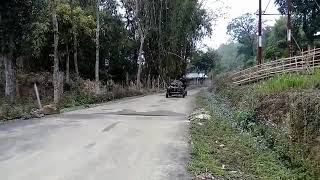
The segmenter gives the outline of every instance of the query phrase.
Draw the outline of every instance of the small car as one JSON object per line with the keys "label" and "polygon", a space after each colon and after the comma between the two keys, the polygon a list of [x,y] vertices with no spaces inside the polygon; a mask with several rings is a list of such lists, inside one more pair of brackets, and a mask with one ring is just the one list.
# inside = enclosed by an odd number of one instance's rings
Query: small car
{"label": "small car", "polygon": [[173,80],[175,81],[171,82],[169,86],[167,87],[166,98],[168,98],[172,96],[183,96],[181,97],[185,98],[187,94],[185,83],[184,85],[180,80]]}

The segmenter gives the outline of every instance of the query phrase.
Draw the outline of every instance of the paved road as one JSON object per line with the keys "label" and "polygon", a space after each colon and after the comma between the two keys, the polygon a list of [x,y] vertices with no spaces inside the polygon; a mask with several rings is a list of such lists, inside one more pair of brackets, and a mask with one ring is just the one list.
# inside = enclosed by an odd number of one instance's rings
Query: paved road
{"label": "paved road", "polygon": [[0,180],[7,180],[167,180],[190,179],[185,168],[188,158],[188,123],[185,116],[193,107],[194,95],[198,92],[194,89],[187,98],[173,98],[167,99],[162,95],[154,95],[124,100],[93,108],[66,113],[58,116],[37,120],[21,121],[0,125]]}

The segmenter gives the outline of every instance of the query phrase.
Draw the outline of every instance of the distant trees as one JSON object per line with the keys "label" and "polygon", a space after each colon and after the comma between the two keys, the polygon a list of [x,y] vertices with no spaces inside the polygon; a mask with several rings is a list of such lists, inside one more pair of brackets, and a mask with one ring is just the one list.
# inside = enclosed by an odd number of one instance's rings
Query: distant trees
{"label": "distant trees", "polygon": [[217,52],[221,58],[220,63],[219,61],[220,70],[223,71],[227,72],[235,70],[242,69],[245,65],[245,60],[244,55],[240,54],[238,54],[239,49],[241,46],[242,45],[237,42],[228,42],[230,43],[222,44],[217,50]]}
{"label": "distant trees", "polygon": [[240,54],[244,55],[246,60],[247,60],[246,65],[247,66],[253,65],[253,61],[251,61],[256,54],[257,38],[257,21],[254,15],[247,13],[232,20],[229,24],[227,28],[227,33],[235,40],[240,43],[240,47],[238,47],[238,52],[239,56]]}
{"label": "distant trees", "polygon": [[212,49],[208,49],[207,52],[202,52],[200,51],[194,55],[189,64],[188,70],[191,72],[195,72],[208,74],[211,70],[219,71],[218,66],[220,62],[221,57],[219,55],[216,50]]}

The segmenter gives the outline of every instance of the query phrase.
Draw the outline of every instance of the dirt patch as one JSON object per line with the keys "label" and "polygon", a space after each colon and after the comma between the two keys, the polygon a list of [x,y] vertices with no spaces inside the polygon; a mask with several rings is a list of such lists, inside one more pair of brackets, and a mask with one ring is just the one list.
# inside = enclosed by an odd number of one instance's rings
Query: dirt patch
{"label": "dirt patch", "polygon": [[257,119],[263,122],[270,122],[278,124],[276,125],[281,125],[285,123],[283,121],[287,116],[290,110],[290,97],[288,94],[284,93],[282,94],[273,94],[266,96],[262,98],[261,99],[259,104],[255,110],[256,115],[256,119]]}

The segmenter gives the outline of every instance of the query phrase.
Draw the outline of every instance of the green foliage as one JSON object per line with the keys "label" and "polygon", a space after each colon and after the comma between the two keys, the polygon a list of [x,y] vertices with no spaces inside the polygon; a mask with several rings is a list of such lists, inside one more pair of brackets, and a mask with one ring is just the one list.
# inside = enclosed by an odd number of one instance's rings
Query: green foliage
{"label": "green foliage", "polygon": [[[310,45],[313,45],[315,38],[315,33],[320,31],[320,5],[320,1],[318,0],[307,0],[303,1],[299,0],[292,0],[293,8],[293,12],[295,23],[295,24],[299,25],[294,27],[297,27],[302,26],[302,28],[305,34],[307,40]],[[287,1],[285,0],[276,0],[275,3],[280,6],[279,7],[279,11],[284,15],[287,11]]]}
{"label": "green foliage", "polygon": [[287,47],[287,37],[286,39],[287,30],[286,19],[283,17],[282,17],[277,20],[274,26],[270,27],[270,30],[265,33],[266,42],[265,45],[266,49],[265,50],[265,58],[267,59],[284,58],[288,56],[288,54],[285,54],[285,51]]}
{"label": "green foliage", "polygon": [[293,74],[286,74],[275,77],[263,82],[260,84],[255,85],[255,89],[260,92],[264,93],[283,92],[281,91],[293,90],[310,89],[314,88],[319,87],[320,83],[320,71],[316,70],[313,74],[309,75]]}
{"label": "green foliage", "polygon": [[199,52],[193,56],[189,65],[188,71],[193,72],[199,72],[197,73],[203,72],[206,74],[208,74],[211,70],[215,71],[219,71],[218,63],[220,62],[220,57],[216,51],[212,49],[208,49],[208,51],[206,52]]}
{"label": "green foliage", "polygon": [[0,3],[0,15],[1,19],[0,28],[0,44],[1,48],[0,50],[0,54],[9,58],[15,58],[21,55],[24,55],[23,46],[27,41],[28,34],[32,31],[30,27],[31,24],[28,22],[32,21],[32,13],[35,2],[30,0],[22,1],[16,1],[6,0]]}
{"label": "green foliage", "polygon": [[25,119],[31,117],[30,112],[35,109],[36,109],[37,105],[35,103],[21,104],[17,104],[13,105],[2,100],[1,102],[3,102],[0,106],[0,122],[14,119]]}
{"label": "green foliage", "polygon": [[257,21],[254,16],[248,13],[243,15],[232,20],[229,24],[227,28],[228,30],[227,32],[233,39],[238,41],[241,45],[238,49],[238,54],[242,54],[244,55],[246,60],[251,58],[251,57],[255,56],[256,52],[256,43]]}
{"label": "green foliage", "polygon": [[226,72],[235,70],[240,69],[242,69],[244,66],[244,62],[245,60],[243,55],[238,55],[238,50],[241,45],[238,43],[234,43],[233,42],[226,44],[222,44],[218,49],[217,51],[220,57],[221,57],[220,64],[222,71]]}

